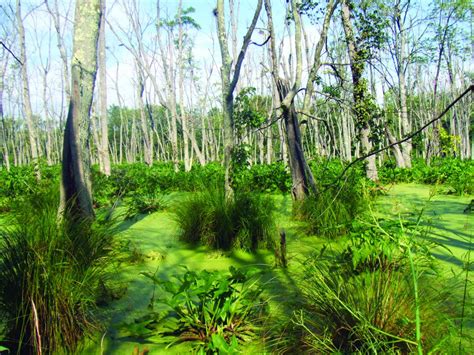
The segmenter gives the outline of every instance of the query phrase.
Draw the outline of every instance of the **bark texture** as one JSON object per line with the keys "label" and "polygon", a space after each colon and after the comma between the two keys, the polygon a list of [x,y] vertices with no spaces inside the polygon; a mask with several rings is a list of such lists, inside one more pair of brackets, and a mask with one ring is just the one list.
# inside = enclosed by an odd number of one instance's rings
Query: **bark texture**
{"label": "bark texture", "polygon": [[17,0],[16,7],[16,16],[18,28],[20,47],[21,74],[22,80],[22,92],[23,106],[28,132],[29,143],[30,147],[31,159],[35,167],[36,176],[38,180],[41,178],[39,167],[36,128],[33,121],[33,114],[31,105],[29,84],[28,77],[29,79],[28,73],[25,38],[25,33],[21,11],[21,1]]}
{"label": "bark texture", "polygon": [[233,103],[234,99],[234,93],[240,74],[241,67],[254,30],[262,7],[263,0],[258,0],[257,6],[251,23],[244,37],[243,42],[231,76],[232,66],[232,59],[229,53],[227,34],[225,25],[224,6],[224,0],[217,0],[217,4],[215,12],[217,19],[217,29],[222,62],[221,69],[222,97],[223,104],[224,152],[225,178],[225,193],[228,198],[233,195],[232,182],[232,156],[234,141]]}
{"label": "bark texture", "polygon": [[61,203],[60,212],[65,213],[74,218],[94,218],[92,202],[90,171],[89,140],[90,114],[97,69],[97,47],[101,14],[101,0],[78,0],[76,4],[75,13],[73,49],[71,68],[71,97],[64,135],[61,192]]}
{"label": "bark texture", "polygon": [[[354,108],[354,112],[359,129],[360,140],[362,151],[362,155],[366,155],[371,151],[372,147],[370,139],[370,126],[366,115],[371,113],[364,112],[365,99],[368,94],[366,86],[363,81],[364,62],[360,57],[355,41],[351,20],[351,16],[350,7],[347,0],[342,0],[342,22],[345,34],[350,61],[350,65],[352,76]],[[378,181],[378,175],[375,155],[372,155],[366,159],[366,174],[368,178],[374,181]]]}

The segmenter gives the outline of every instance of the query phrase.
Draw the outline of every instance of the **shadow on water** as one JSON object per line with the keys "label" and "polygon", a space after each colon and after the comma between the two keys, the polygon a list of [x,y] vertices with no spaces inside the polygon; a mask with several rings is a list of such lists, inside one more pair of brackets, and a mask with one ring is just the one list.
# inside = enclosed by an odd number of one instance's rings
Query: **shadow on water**
{"label": "shadow on water", "polygon": [[[289,319],[301,299],[301,295],[296,279],[301,267],[300,257],[303,250],[314,251],[318,246],[314,239],[298,235],[298,224],[291,221],[291,196],[276,197],[276,213],[280,222],[279,228],[286,230],[289,268],[285,269],[275,267],[273,251],[259,251],[253,254],[238,250],[229,252],[212,251],[205,247],[187,245],[177,240],[177,226],[168,212],[161,212],[133,221],[125,221],[122,225],[122,232],[118,238],[136,240],[143,254],[158,252],[165,257],[159,260],[146,259],[144,263],[135,265],[118,265],[116,273],[116,281],[128,284],[127,292],[124,297],[109,304],[104,310],[107,314],[107,332],[104,343],[103,354],[111,354],[131,352],[135,344],[145,344],[154,353],[171,353],[183,348],[172,348],[165,350],[163,345],[150,344],[142,339],[131,337],[121,331],[121,327],[146,314],[154,291],[153,283],[140,273],[147,272],[154,274],[159,278],[168,279],[175,274],[185,272],[179,267],[183,265],[192,270],[228,270],[229,266],[258,268],[262,270],[261,281],[265,286],[264,294],[269,300],[269,316],[266,320],[266,326],[271,329],[278,325],[278,320]],[[265,344],[264,340],[260,343]]]}
{"label": "shadow on water", "polygon": [[[184,265],[192,270],[220,270],[225,271],[232,265],[236,267],[259,267],[262,271],[262,282],[265,286],[265,294],[269,299],[269,316],[266,320],[266,324],[274,336],[279,332],[283,321],[288,321],[292,315],[293,310],[298,308],[302,299],[301,291],[298,286],[298,279],[305,276],[302,273],[304,260],[328,242],[301,234],[301,225],[291,220],[291,196],[275,196],[278,227],[285,230],[287,237],[288,269],[274,267],[274,253],[267,251],[260,251],[255,254],[250,254],[242,251],[226,252],[212,251],[207,248],[187,245],[177,239],[177,227],[169,212],[160,212],[147,216],[140,216],[135,220],[124,221],[120,225],[120,238],[134,241],[146,257],[144,263],[132,265],[117,265],[115,279],[128,285],[128,291],[124,297],[111,303],[104,309],[108,321],[103,350],[103,354],[130,354],[136,344],[145,345],[153,353],[190,353],[189,345],[180,345],[167,349],[162,345],[151,344],[142,339],[128,336],[121,332],[121,326],[131,322],[149,312],[148,306],[154,291],[154,285],[140,272],[148,272],[165,279],[177,273],[183,273],[179,265]],[[471,249],[469,229],[460,230],[455,227],[461,225],[466,218],[462,213],[464,204],[457,201],[431,201],[427,204],[428,192],[421,197],[414,194],[395,194],[397,199],[402,199],[403,205],[410,209],[427,206],[427,214],[435,220],[428,223],[432,228],[427,240],[452,248],[458,248],[453,255],[441,248],[433,251],[433,256],[443,262],[446,266],[451,265],[456,269],[456,274],[462,272],[464,263],[459,251],[465,252]],[[473,330],[474,324],[469,319],[465,324],[466,329]],[[447,219],[439,220],[435,218],[450,215]],[[165,258],[153,258],[156,253]],[[445,222],[454,218],[452,225]],[[265,338],[260,341],[265,347]],[[469,270],[473,270],[472,263]]]}

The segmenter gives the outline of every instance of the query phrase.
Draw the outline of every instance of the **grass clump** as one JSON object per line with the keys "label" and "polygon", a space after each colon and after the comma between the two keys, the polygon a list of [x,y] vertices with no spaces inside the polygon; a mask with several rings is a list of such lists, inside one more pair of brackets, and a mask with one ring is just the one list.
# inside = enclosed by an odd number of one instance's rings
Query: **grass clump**
{"label": "grass clump", "polygon": [[232,248],[241,248],[252,252],[261,247],[268,248],[273,248],[276,231],[274,220],[274,204],[272,198],[259,194],[236,191],[232,199],[226,199],[223,189],[209,188],[201,192],[197,192],[180,201],[174,208],[175,218],[181,230],[180,235],[181,240],[194,244],[203,244],[215,249],[228,250]]}
{"label": "grass clump", "polygon": [[416,226],[411,228],[399,224],[398,230],[393,223],[388,226],[377,224],[359,240],[354,235],[347,248],[332,255],[321,255],[305,260],[303,277],[299,282],[304,301],[301,309],[295,312],[293,319],[293,338],[287,342],[288,347],[299,346],[310,352],[323,353],[409,353],[421,350],[430,351],[439,350],[445,346],[453,332],[452,324],[449,318],[449,303],[450,295],[446,288],[440,288],[434,285],[439,281],[430,265],[432,260],[425,246],[413,242],[413,237],[421,231]]}
{"label": "grass clump", "polygon": [[77,220],[72,224],[65,220],[61,221],[57,219],[58,203],[57,193],[35,193],[28,202],[22,203],[14,209],[12,221],[0,230],[0,312],[5,315],[7,332],[6,338],[7,346],[22,353],[44,352],[51,353],[60,351],[73,352],[83,336],[91,333],[97,326],[93,312],[96,305],[96,296],[98,284],[104,274],[104,266],[110,250],[112,232],[110,226],[101,226],[85,221]]}
{"label": "grass clump", "polygon": [[350,231],[353,221],[367,206],[370,198],[363,180],[359,180],[328,186],[324,188],[320,188],[318,192],[309,196],[303,200],[294,204],[294,212],[296,219],[300,220],[305,222],[305,232],[307,233],[331,238],[346,234]]}

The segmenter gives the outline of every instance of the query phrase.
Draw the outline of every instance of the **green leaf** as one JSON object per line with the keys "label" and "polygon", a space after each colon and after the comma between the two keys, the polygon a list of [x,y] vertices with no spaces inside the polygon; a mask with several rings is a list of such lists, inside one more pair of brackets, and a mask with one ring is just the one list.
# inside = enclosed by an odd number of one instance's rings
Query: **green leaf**
{"label": "green leaf", "polygon": [[222,335],[214,333],[211,337],[212,350],[217,350],[220,352],[225,353],[229,353],[229,345],[222,336]]}

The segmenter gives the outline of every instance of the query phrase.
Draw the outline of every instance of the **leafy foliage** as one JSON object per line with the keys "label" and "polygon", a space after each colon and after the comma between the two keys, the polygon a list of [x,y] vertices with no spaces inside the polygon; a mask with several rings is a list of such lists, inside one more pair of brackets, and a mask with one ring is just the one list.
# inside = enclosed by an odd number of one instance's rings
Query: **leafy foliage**
{"label": "leafy foliage", "polygon": [[239,344],[255,337],[258,330],[256,323],[257,319],[263,315],[265,302],[261,298],[262,288],[258,286],[253,272],[230,267],[229,273],[202,271],[190,271],[185,267],[185,273],[170,280],[159,279],[155,274],[143,273],[144,276],[151,280],[161,291],[156,299],[152,298],[150,306],[160,305],[165,306],[164,312],[151,312],[131,325],[150,340],[163,341],[173,344],[177,342],[192,341],[199,353],[236,353],[239,349]]}
{"label": "leafy foliage", "polygon": [[415,159],[412,162],[412,169],[401,169],[396,167],[394,161],[387,161],[379,170],[379,177],[382,183],[388,183],[413,182],[427,184],[446,184],[445,192],[460,195],[474,193],[474,163],[470,160],[463,160],[451,158],[439,158],[432,161],[431,165],[428,166],[423,160]]}
{"label": "leafy foliage", "polygon": [[363,220],[355,222],[351,233],[350,240],[346,248],[340,255],[342,261],[347,265],[351,265],[350,272],[355,273],[360,273],[368,271],[372,272],[379,270],[388,272],[392,269],[402,268],[406,266],[408,258],[408,252],[416,252],[418,261],[426,266],[432,264],[433,259],[429,251],[429,247],[422,239],[423,235],[426,234],[426,229],[418,228],[418,222],[412,222],[404,221],[402,226],[401,221],[391,220],[375,220],[369,223]]}
{"label": "leafy foliage", "polygon": [[133,194],[128,201],[127,206],[127,210],[125,216],[126,219],[130,219],[135,217],[140,214],[147,214],[163,209],[164,207],[163,197],[159,195],[151,194]]}
{"label": "leafy foliage", "polygon": [[[119,201],[128,201],[132,204],[143,196],[145,200],[169,191],[201,191],[212,181],[223,181],[224,171],[220,164],[211,163],[204,166],[196,165],[187,173],[182,169],[176,173],[172,163],[156,163],[151,167],[138,163],[114,166],[110,177],[99,172],[97,167],[93,167],[92,178],[94,205],[97,208],[109,206]],[[427,184],[445,184],[445,192],[459,195],[474,194],[474,165],[472,161],[446,157],[433,160],[429,167],[422,159],[413,159],[412,169],[398,169],[392,160],[386,160],[379,169],[379,180],[385,184],[389,183],[412,182]],[[38,184],[32,166],[21,167],[12,167],[11,171],[0,170],[0,211],[8,212],[12,201],[26,199],[32,194],[59,184],[60,166],[41,167],[42,179]],[[246,163],[240,168],[234,171],[233,180],[234,188],[241,190],[250,190],[254,192],[278,192],[287,193],[291,188],[291,178],[287,168],[280,162],[269,164],[256,164],[248,167]],[[313,173],[321,185],[325,186],[334,183],[344,167],[343,163],[336,159],[327,160],[315,159],[309,162]],[[365,180],[363,166],[359,164],[351,168],[351,176],[357,181]],[[244,152],[242,159],[246,162],[247,153]]]}
{"label": "leafy foliage", "polygon": [[291,185],[291,178],[289,173],[283,164],[279,163],[274,163],[270,164],[260,164],[239,170],[234,176],[233,184],[236,189],[243,191],[255,191],[271,193],[272,192],[279,192],[286,193],[290,191]]}
{"label": "leafy foliage", "polygon": [[238,132],[246,128],[257,128],[261,126],[267,117],[269,107],[271,107],[271,102],[268,97],[263,97],[256,95],[256,89],[253,87],[248,87],[241,90],[235,99],[233,116],[234,118],[234,123]]}

